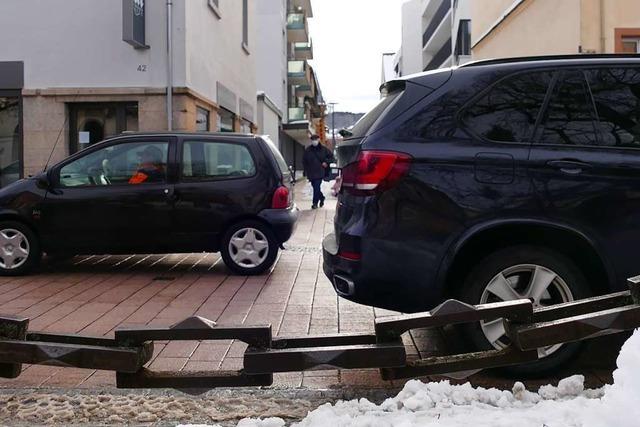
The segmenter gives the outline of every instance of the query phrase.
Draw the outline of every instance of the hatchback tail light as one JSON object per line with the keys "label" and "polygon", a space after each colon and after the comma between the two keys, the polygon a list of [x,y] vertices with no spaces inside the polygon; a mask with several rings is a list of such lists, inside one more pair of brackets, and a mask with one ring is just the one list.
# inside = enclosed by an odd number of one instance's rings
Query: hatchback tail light
{"label": "hatchback tail light", "polygon": [[387,151],[361,151],[356,161],[344,167],[342,171],[342,187],[348,192],[355,195],[372,195],[389,189],[395,186],[407,173],[410,167],[412,159],[409,155],[402,153]]}
{"label": "hatchback tail light", "polygon": [[273,196],[272,201],[272,209],[285,209],[289,207],[291,203],[291,194],[288,188],[284,186],[279,186],[276,190]]}

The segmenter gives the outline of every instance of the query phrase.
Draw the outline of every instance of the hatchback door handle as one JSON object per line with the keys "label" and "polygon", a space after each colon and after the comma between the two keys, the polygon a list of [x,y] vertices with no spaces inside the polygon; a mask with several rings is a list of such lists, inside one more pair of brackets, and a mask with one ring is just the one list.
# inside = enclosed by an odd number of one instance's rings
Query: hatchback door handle
{"label": "hatchback door handle", "polygon": [[584,170],[589,169],[593,166],[591,164],[575,160],[556,160],[547,162],[547,166],[560,170],[560,172],[571,175],[576,175],[581,174]]}

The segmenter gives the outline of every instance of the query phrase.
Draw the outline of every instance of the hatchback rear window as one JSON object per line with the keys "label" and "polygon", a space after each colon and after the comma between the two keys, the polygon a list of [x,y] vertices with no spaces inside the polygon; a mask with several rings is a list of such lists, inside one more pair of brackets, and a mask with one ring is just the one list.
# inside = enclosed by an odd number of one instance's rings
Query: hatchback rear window
{"label": "hatchback rear window", "polygon": [[396,99],[404,92],[402,91],[398,91],[389,94],[384,98],[368,113],[359,120],[350,131],[349,138],[360,138],[364,137],[375,123],[393,102]]}
{"label": "hatchback rear window", "polygon": [[265,135],[261,137],[263,141],[265,141],[267,146],[272,154],[277,163],[278,167],[283,174],[286,174],[290,172],[286,162],[280,152],[275,145],[275,144],[270,138],[270,137]]}

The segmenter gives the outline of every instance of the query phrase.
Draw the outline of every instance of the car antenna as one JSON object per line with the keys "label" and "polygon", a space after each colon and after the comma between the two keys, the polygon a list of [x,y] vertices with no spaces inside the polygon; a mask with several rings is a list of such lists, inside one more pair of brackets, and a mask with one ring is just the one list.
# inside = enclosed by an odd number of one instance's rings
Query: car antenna
{"label": "car antenna", "polygon": [[[67,125],[69,121],[69,115],[65,115],[65,119],[56,139],[56,140],[45,165],[42,172],[46,172],[50,163],[56,148],[59,142],[63,132]],[[75,95],[73,100],[72,103],[75,103],[80,93],[80,89],[79,88]]]}

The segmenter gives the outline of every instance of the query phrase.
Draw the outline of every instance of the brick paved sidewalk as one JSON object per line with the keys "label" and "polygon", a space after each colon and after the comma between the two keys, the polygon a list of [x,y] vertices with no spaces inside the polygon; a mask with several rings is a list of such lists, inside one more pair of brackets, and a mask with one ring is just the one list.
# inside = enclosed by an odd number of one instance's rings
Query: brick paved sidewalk
{"label": "brick paved sidewalk", "polygon": [[[148,325],[168,326],[193,315],[203,316],[224,325],[272,324],[274,333],[281,336],[346,332],[372,332],[374,318],[392,313],[359,305],[337,297],[321,268],[321,240],[331,229],[336,200],[329,197],[325,209],[310,211],[310,185],[301,182],[296,189],[296,199],[301,209],[301,217],[296,233],[270,273],[255,277],[231,276],[217,254],[106,256],[77,257],[62,264],[45,264],[39,274],[20,278],[4,278],[0,280],[0,314],[19,314],[31,318],[30,329],[50,332],[83,334],[112,337],[116,327]],[[244,343],[228,342],[188,342],[156,343],[155,358],[150,367],[157,370],[199,370],[238,369],[242,364]],[[0,387],[69,387],[92,388],[113,387],[115,374],[108,372],[29,365],[17,380],[0,380]],[[275,374],[275,386],[322,388],[339,386],[380,387],[399,387],[401,383],[388,383],[381,380],[376,370],[322,371],[299,373]],[[605,363],[605,367],[589,367],[588,385],[595,386],[610,380],[610,366]],[[490,375],[474,376],[475,384],[510,386],[514,381]],[[406,336],[407,352],[418,355],[414,342],[426,339],[424,335]]]}

